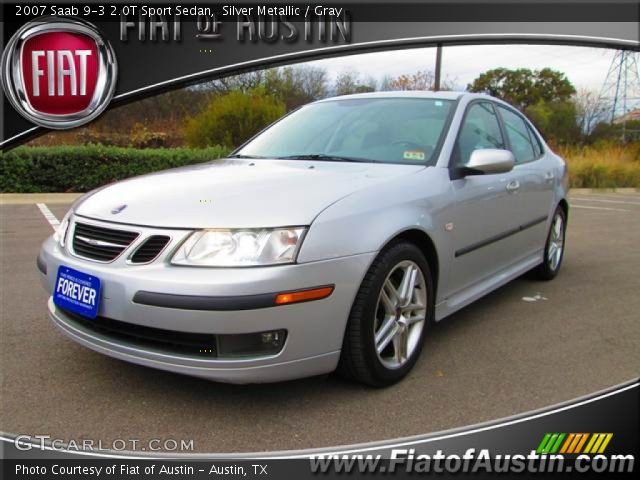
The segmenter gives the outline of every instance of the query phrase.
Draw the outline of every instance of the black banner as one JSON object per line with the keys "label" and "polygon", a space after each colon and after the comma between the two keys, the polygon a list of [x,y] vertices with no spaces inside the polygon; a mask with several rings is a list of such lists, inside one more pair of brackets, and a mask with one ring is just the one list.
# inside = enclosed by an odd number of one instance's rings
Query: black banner
{"label": "black banner", "polygon": [[[366,3],[346,2],[271,4],[229,3],[229,5],[211,4],[184,4],[179,15],[175,4],[157,3],[132,6],[120,3],[52,4],[3,4],[3,47],[17,30],[29,20],[52,14],[71,15],[92,22],[112,45],[119,67],[117,86],[111,107],[182,86],[241,72],[313,59],[372,51],[441,45],[480,43],[552,43],[638,49],[638,21],[639,3],[634,1],[544,2],[537,1],[521,2],[510,0],[503,2],[440,2]],[[0,147],[10,148],[44,131],[26,120],[15,111],[4,96]],[[279,7],[293,14],[259,15],[257,9]],[[206,15],[188,13],[192,7],[208,8]]]}
{"label": "black banner", "polygon": [[[338,474],[391,474],[403,476],[410,473],[472,474],[477,478],[484,478],[507,469],[501,473],[533,475],[594,476],[604,473],[614,473],[619,476],[635,472],[639,447],[640,418],[638,408],[640,401],[640,383],[635,381],[572,402],[494,422],[416,437],[362,445],[303,451],[251,453],[247,454],[145,454],[141,452],[102,451],[98,452],[75,451],[66,446],[55,447],[8,434],[3,441],[3,479],[29,478],[33,479],[68,478],[128,478],[137,479],[160,478],[165,475],[177,475],[181,478],[202,479],[215,475],[240,476],[251,478],[289,478],[304,479],[318,477],[332,478]],[[516,466],[518,456],[523,457],[522,468]],[[564,459],[551,461],[553,455],[559,455]],[[581,446],[578,435],[586,436]]]}

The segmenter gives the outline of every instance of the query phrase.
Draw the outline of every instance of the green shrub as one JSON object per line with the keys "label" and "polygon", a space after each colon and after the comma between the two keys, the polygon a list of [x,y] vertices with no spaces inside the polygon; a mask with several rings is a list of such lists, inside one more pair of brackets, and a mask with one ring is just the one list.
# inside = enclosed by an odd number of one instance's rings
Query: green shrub
{"label": "green shrub", "polygon": [[575,105],[571,102],[567,101],[561,102],[548,102],[540,101],[534,105],[529,106],[526,110],[526,114],[547,140],[556,144],[575,144],[581,138],[581,132],[576,120],[577,117]]}
{"label": "green shrub", "polygon": [[111,182],[134,176],[170,168],[213,160],[228,154],[228,149],[218,146],[201,149],[178,148],[170,149],[140,149],[113,147],[97,145],[80,146],[38,147],[20,147],[0,154],[0,192],[28,193],[33,192],[84,192]]}
{"label": "green shrub", "polygon": [[[186,165],[204,162],[222,157],[228,153],[229,148],[217,146],[202,149],[180,148],[135,149],[95,145],[80,146],[34,147],[20,147],[0,154],[0,192],[32,193],[39,192],[84,192],[111,182],[138,175]],[[640,188],[640,147],[636,144],[623,145],[603,144],[600,148],[590,147],[562,147],[559,152],[568,162],[571,187],[594,188],[633,187]]]}
{"label": "green shrub", "polygon": [[246,93],[235,91],[222,95],[214,97],[202,113],[188,121],[185,130],[186,143],[193,147],[204,147],[212,145],[225,145],[231,147],[237,147],[285,113],[285,104],[274,97],[265,93],[262,89],[256,89]]}

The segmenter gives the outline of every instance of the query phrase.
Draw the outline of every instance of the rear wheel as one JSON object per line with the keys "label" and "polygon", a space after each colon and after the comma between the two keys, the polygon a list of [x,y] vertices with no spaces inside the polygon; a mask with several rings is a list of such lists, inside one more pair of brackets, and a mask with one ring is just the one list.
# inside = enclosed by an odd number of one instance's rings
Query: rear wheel
{"label": "rear wheel", "polygon": [[368,271],[353,304],[346,330],[339,368],[340,373],[352,379],[374,386],[387,386],[400,380],[408,373],[416,362],[422,348],[425,332],[433,314],[433,283],[428,263],[419,248],[410,243],[401,242],[392,245],[380,253]]}
{"label": "rear wheel", "polygon": [[566,215],[563,208],[558,205],[553,217],[548,235],[544,253],[544,260],[534,271],[538,279],[543,280],[550,280],[556,277],[560,269],[562,263],[565,247]]}

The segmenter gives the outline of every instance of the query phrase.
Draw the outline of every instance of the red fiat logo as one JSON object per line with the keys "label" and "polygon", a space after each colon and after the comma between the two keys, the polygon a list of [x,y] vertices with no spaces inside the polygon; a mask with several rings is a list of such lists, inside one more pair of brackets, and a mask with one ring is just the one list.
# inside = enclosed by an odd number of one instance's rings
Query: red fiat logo
{"label": "red fiat logo", "polygon": [[3,86],[10,101],[21,114],[34,123],[51,128],[72,128],[92,120],[105,109],[114,92],[116,73],[115,57],[110,46],[93,26],[85,22],[48,17],[31,22],[20,29],[12,38],[6,48],[2,61]]}
{"label": "red fiat logo", "polygon": [[97,48],[94,40],[80,34],[65,32],[52,32],[33,36],[24,42],[21,58],[23,78],[27,99],[35,111],[56,115],[80,112],[88,107],[95,90],[98,73]]}

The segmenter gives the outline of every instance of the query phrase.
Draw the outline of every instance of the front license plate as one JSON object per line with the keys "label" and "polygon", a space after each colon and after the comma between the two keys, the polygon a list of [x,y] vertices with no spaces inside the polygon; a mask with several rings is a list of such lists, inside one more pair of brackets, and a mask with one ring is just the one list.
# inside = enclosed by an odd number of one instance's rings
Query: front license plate
{"label": "front license plate", "polygon": [[97,315],[99,306],[101,283],[99,278],[73,269],[62,265],[58,269],[53,299],[55,305],[86,317],[94,319]]}

